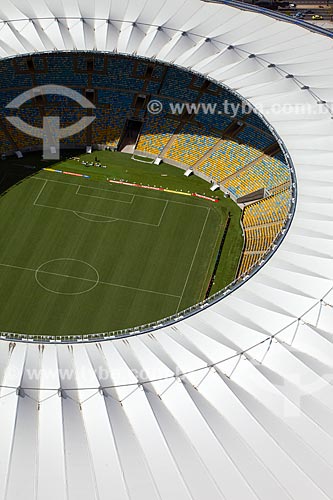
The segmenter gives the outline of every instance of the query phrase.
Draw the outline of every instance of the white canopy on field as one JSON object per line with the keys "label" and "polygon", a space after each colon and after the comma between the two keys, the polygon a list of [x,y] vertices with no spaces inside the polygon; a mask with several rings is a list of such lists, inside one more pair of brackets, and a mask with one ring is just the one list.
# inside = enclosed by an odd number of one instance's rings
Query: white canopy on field
{"label": "white canopy on field", "polygon": [[162,60],[200,72],[232,88],[259,108],[281,137],[294,163],[298,184],[297,210],[291,228],[277,252],[249,281],[221,301],[190,318],[148,334],[94,343],[46,344],[0,340],[0,500],[240,500],[328,500],[333,498],[333,260],[333,107],[333,39],[261,14],[196,0],[0,0],[0,58],[34,52],[65,50],[114,51]]}

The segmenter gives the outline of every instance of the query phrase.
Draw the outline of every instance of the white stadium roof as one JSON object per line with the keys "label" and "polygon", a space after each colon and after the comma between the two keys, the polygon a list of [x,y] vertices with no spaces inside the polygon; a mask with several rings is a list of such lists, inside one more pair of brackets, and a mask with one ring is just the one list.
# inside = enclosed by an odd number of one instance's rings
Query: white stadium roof
{"label": "white stadium roof", "polygon": [[256,12],[193,0],[2,0],[0,7],[0,57],[29,53],[58,50],[114,51],[163,60],[200,72],[236,90],[262,111],[286,145],[295,168],[298,187],[297,209],[290,230],[276,253],[249,281],[219,302],[196,315],[152,333],[101,342],[62,344],[0,341],[0,500],[247,500],[327,500],[333,498],[333,163],[333,39]]}

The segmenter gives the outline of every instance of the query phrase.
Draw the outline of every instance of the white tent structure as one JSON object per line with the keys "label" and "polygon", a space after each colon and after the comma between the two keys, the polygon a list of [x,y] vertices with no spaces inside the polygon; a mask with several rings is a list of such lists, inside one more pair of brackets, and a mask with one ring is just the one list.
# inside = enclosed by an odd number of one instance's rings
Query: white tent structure
{"label": "white tent structure", "polygon": [[298,185],[297,209],[290,230],[275,254],[249,281],[219,302],[193,316],[151,333],[100,342],[46,343],[0,339],[0,500],[328,500],[333,498],[333,162],[333,39],[259,13],[195,0],[2,0],[0,6],[0,57],[54,50],[114,51],[159,59],[200,72],[231,87],[255,105],[272,125],[288,149],[295,168]]}

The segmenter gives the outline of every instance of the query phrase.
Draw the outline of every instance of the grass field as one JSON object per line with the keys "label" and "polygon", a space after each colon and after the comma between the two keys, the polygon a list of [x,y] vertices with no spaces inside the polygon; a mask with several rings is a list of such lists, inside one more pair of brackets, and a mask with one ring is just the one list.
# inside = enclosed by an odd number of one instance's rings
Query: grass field
{"label": "grass field", "polygon": [[[160,319],[182,310],[203,299],[211,276],[228,213],[232,212],[232,221],[223,252],[219,271],[212,293],[228,284],[235,276],[243,244],[240,223],[240,210],[232,201],[223,198],[217,203],[175,194],[107,183],[107,178],[118,179],[209,195],[209,184],[196,177],[184,178],[183,171],[168,165],[155,166],[134,162],[128,155],[99,151],[98,158],[108,168],[86,167],[79,162],[66,159],[52,167],[73,172],[88,174],[90,179],[75,177],[38,170],[42,164],[38,155],[31,155],[21,160],[8,160],[1,163],[0,178],[4,192],[0,199],[0,230],[2,243],[0,253],[0,330],[39,335],[68,335],[110,331],[133,327]],[[81,157],[93,160],[95,154]],[[36,172],[28,167],[37,167]]]}

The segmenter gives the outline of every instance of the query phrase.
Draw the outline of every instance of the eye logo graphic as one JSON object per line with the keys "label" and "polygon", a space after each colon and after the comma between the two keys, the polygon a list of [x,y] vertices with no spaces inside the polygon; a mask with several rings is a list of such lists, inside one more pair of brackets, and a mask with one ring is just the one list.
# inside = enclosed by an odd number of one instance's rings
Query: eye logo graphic
{"label": "eye logo graphic", "polygon": [[[89,116],[81,118],[79,121],[65,128],[60,128],[60,116],[51,116],[43,117],[43,128],[35,127],[25,122],[20,117],[8,116],[5,118],[16,128],[25,134],[34,137],[43,139],[43,159],[60,159],[60,140],[74,135],[80,132],[89,126],[96,118],[96,116]],[[23,93],[11,101],[6,107],[8,109],[18,109],[26,102],[38,96],[45,95],[54,95],[63,96],[77,102],[83,109],[95,109],[94,104],[85,97],[76,91],[60,85],[43,85],[29,90]]]}

